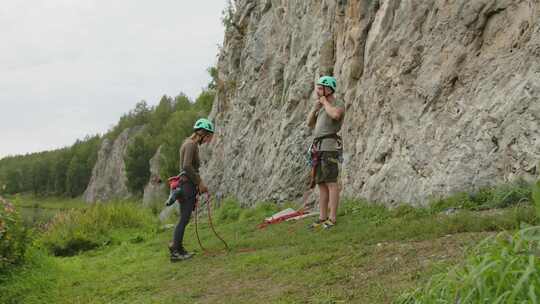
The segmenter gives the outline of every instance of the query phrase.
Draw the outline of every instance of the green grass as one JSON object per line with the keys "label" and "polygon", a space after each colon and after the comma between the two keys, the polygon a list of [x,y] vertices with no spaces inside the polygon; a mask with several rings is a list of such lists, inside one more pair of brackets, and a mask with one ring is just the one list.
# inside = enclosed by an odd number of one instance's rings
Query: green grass
{"label": "green grass", "polygon": [[10,273],[5,274],[0,276],[0,303],[11,304],[26,303],[24,304],[45,303],[58,303],[58,281],[62,274],[61,273],[57,261],[42,251],[35,248],[30,248],[26,254],[26,263],[16,269],[11,269]]}
{"label": "green grass", "polygon": [[[136,226],[109,226],[108,234],[114,241],[105,246],[69,257],[54,257],[42,254],[31,262],[37,265],[4,278],[1,291],[8,290],[7,296],[0,292],[0,302],[17,303],[271,303],[391,303],[403,293],[425,283],[427,278],[462,261],[465,250],[496,231],[518,229],[523,222],[533,224],[537,221],[532,205],[523,203],[499,210],[479,212],[460,210],[449,215],[437,213],[430,207],[416,209],[404,206],[392,210],[365,202],[345,201],[340,209],[337,226],[328,231],[312,231],[306,228],[313,219],[271,225],[262,231],[256,228],[263,218],[273,213],[277,208],[270,204],[259,204],[256,208],[245,210],[230,200],[214,213],[216,228],[229,244],[232,250],[226,253],[221,242],[214,237],[202,215],[199,224],[201,240],[209,252],[205,253],[198,249],[193,222],[188,226],[185,239],[187,248],[196,251],[196,257],[191,260],[172,264],[168,259],[167,245],[172,235],[172,230],[153,229],[142,236]],[[34,291],[29,287],[45,282]]]}
{"label": "green grass", "polygon": [[540,226],[525,228],[512,235],[506,232],[487,239],[482,242],[471,251],[463,264],[436,275],[424,286],[410,294],[406,294],[397,302],[405,304],[428,303],[506,303],[510,304],[517,303],[538,303],[540,284],[540,232]]}
{"label": "green grass", "polygon": [[500,208],[504,208],[521,203],[532,202],[532,189],[531,184],[522,180],[518,180],[510,184],[506,184],[490,187],[485,187],[473,192],[461,192],[448,197],[434,200],[430,203],[430,210],[437,212],[452,208],[455,209],[465,209],[479,211]]}
{"label": "green grass", "polygon": [[153,217],[148,209],[140,208],[140,205],[124,202],[110,202],[106,204],[95,204],[83,209],[73,209],[67,212],[59,213],[55,217],[47,226],[38,241],[39,245],[45,248],[54,255],[61,256],[69,256],[74,255],[81,251],[85,251],[109,244],[113,242],[122,240],[125,234],[132,234],[132,240],[139,241],[143,239],[155,229],[157,228],[157,220]]}

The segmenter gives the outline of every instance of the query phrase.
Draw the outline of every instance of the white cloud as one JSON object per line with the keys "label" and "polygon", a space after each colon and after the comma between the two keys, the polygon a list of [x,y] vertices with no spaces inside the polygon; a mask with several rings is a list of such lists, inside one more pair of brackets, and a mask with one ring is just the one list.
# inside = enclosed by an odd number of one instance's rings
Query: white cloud
{"label": "white cloud", "polygon": [[206,68],[216,63],[217,45],[222,43],[223,31],[220,19],[225,0],[180,1],[174,0],[145,1],[139,0],[95,0],[91,1],[45,0],[26,1],[8,0],[0,6],[0,25],[2,29],[0,55],[0,157],[67,146],[86,135],[104,132],[114,124],[122,114],[132,109],[135,103],[143,99],[152,104],[156,104],[162,94],[175,95],[182,91],[194,98],[209,80]]}

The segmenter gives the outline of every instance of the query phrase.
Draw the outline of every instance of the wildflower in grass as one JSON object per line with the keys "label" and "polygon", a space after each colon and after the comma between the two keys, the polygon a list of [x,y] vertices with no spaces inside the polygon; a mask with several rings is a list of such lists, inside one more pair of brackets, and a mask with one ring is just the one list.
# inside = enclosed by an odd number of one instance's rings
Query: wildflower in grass
{"label": "wildflower in grass", "polygon": [[0,274],[14,265],[23,261],[28,239],[27,232],[23,226],[20,218],[14,207],[14,205],[7,201],[2,199],[0,202]]}

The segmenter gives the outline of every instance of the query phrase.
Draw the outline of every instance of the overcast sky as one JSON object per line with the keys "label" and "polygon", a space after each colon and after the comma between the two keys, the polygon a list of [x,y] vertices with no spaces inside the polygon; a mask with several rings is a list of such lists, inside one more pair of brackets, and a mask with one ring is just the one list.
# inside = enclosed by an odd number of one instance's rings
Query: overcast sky
{"label": "overcast sky", "polygon": [[5,156],[53,149],[71,145],[77,139],[91,134],[104,133],[117,122],[121,115],[131,110],[138,101],[145,100],[151,105],[155,105],[163,94],[174,96],[183,91],[193,99],[210,80],[206,69],[216,63],[218,48],[223,39],[223,27],[221,23],[221,12],[225,6],[225,0],[155,0],[3,0],[0,6],[0,158]]}

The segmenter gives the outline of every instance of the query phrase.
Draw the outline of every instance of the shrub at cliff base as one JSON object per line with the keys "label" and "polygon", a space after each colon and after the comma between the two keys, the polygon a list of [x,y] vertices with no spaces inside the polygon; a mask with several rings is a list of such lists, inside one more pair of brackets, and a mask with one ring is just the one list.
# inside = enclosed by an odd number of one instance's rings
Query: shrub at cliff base
{"label": "shrub at cliff base", "polygon": [[90,250],[114,242],[115,238],[114,235],[123,231],[127,231],[133,238],[139,240],[143,238],[145,234],[151,233],[157,227],[155,220],[150,211],[143,208],[139,208],[134,204],[122,202],[117,203],[97,204],[87,208],[74,210],[64,213],[58,214],[48,226],[46,230],[41,237],[38,243],[45,248],[51,253],[58,256],[69,256],[74,255],[82,251]]}
{"label": "shrub at cliff base", "polygon": [[23,262],[28,241],[28,233],[24,227],[20,216],[11,203],[5,200],[0,198],[0,274],[4,273],[9,268],[14,265],[19,264]]}

